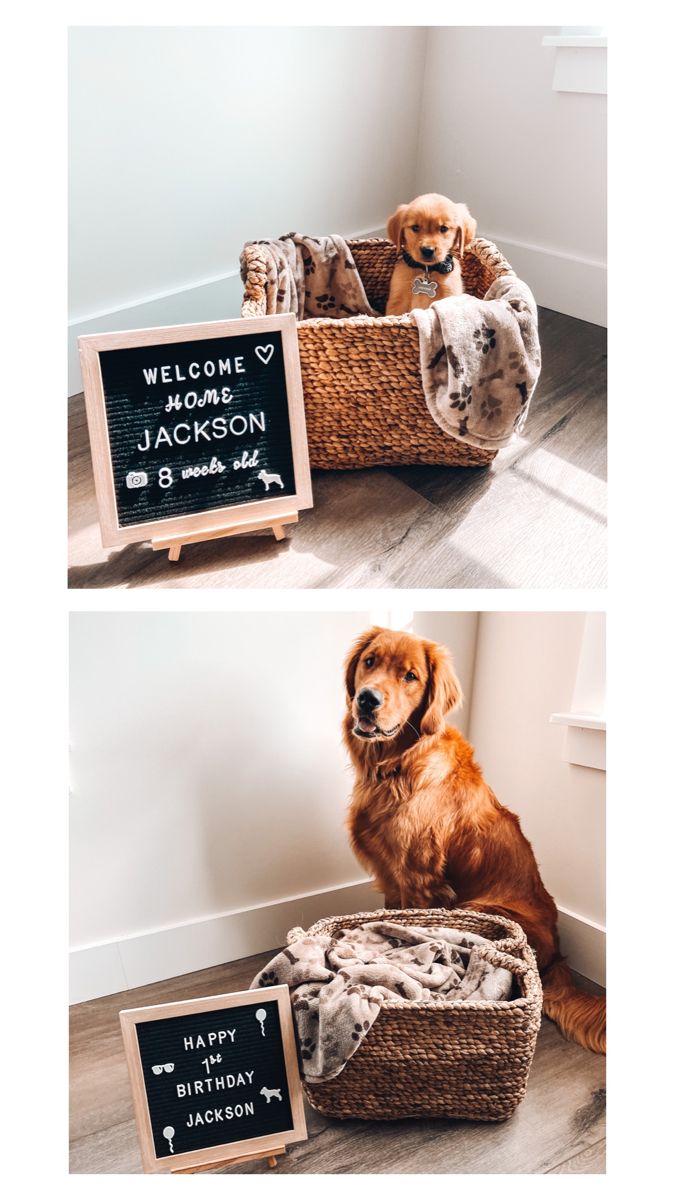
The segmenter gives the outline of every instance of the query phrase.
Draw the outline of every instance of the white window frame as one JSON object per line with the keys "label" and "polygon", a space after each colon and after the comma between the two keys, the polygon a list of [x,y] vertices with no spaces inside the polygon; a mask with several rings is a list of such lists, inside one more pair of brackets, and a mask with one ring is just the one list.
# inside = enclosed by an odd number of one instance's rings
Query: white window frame
{"label": "white window frame", "polygon": [[606,770],[605,665],[606,621],[604,612],[588,612],[585,618],[584,631],[578,660],[576,678],[570,711],[551,713],[550,723],[567,727],[562,750],[563,760],[573,764],[601,770]]}
{"label": "white window frame", "polygon": [[557,92],[572,92],[603,95],[607,94],[607,51],[608,39],[604,27],[562,27],[558,34],[544,36],[542,44],[555,49],[555,63],[552,87]]}

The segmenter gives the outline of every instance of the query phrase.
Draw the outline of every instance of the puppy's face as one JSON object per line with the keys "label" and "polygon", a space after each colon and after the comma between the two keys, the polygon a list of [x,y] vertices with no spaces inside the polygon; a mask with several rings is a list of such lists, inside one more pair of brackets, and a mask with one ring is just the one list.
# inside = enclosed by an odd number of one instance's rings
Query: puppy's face
{"label": "puppy's face", "polygon": [[443,728],[443,715],[461,702],[461,689],[452,668],[449,656],[443,648],[415,636],[376,627],[361,636],[347,661],[346,670],[347,698],[351,720],[351,732],[354,737],[366,741],[381,741],[395,738],[407,729],[421,733],[434,733]]}
{"label": "puppy's face", "polygon": [[456,204],[446,197],[436,194],[426,194],[405,205],[401,205],[389,220],[387,228],[388,237],[399,249],[404,248],[416,263],[432,265],[442,262],[453,252],[463,257],[465,247],[474,238],[477,226],[475,221],[464,204]]}

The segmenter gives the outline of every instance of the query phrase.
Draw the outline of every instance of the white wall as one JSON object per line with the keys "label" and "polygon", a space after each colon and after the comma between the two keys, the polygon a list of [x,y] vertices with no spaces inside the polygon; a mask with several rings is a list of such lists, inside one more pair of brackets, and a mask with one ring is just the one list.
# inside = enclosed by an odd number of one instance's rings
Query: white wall
{"label": "white wall", "polygon": [[[371,613],[153,613],[78,613],[71,617],[71,945],[80,952],[76,998],[100,993],[91,955],[81,947],[101,946],[106,971],[123,986],[143,982],[263,950],[279,942],[270,934],[269,907],[282,906],[281,934],[302,919],[286,904],[288,898],[312,896],[312,918],[377,902],[376,894],[363,888],[356,900],[340,890],[365,876],[349,849],[344,823],[352,778],[340,735],[344,704],[342,664],[350,643],[371,621]],[[420,615],[414,629],[451,645],[459,675],[470,699],[477,622],[476,613]],[[175,949],[182,925],[193,946]],[[245,931],[239,918],[220,918],[252,909]],[[456,722],[466,729],[468,703]],[[121,953],[124,967],[121,977],[116,967]],[[195,949],[207,934],[208,948]]]}
{"label": "white wall", "polygon": [[76,27],[70,31],[70,275],[69,394],[82,390],[76,343],[79,334],[235,317],[242,299],[237,260],[245,240],[277,236],[289,230],[348,235],[381,231],[392,208],[423,190],[441,191],[470,204],[483,234],[496,239],[544,305],[599,323],[605,323],[605,96],[553,92],[554,48],[541,46],[544,27],[255,27],[178,27]]}
{"label": "white wall", "polygon": [[[74,1000],[84,999],[256,953],[280,944],[287,929],[329,914],[374,907],[379,902],[350,851],[344,825],[352,774],[340,739],[343,710],[342,664],[347,648],[373,617],[365,613],[77,613],[71,617],[71,934]],[[549,724],[550,715],[573,707],[578,659],[589,629],[583,613],[424,613],[413,614],[413,631],[450,646],[466,697],[464,708],[450,719],[471,739],[487,780],[501,801],[519,815],[526,836],[532,841],[545,883],[560,907],[564,949],[578,969],[603,981],[605,873],[604,773],[563,761],[564,727]]]}
{"label": "white wall", "polygon": [[81,27],[70,30],[70,263],[71,391],[80,389],[75,340],[79,333],[238,316],[242,290],[238,275],[239,254],[245,241],[296,231],[350,235],[378,229],[401,196],[412,192],[426,31],[414,28],[184,27]]}
{"label": "white wall", "polygon": [[495,239],[531,287],[540,304],[604,325],[606,319],[606,96],[552,90],[555,48],[542,46],[542,37],[555,31],[547,27],[441,27],[429,31],[416,180],[418,191],[439,191],[467,202],[478,223],[478,233]]}
{"label": "white wall", "polygon": [[[567,924],[567,952],[586,937],[594,945],[601,945],[594,926],[605,926],[605,773],[563,761],[564,727],[548,724],[552,712],[569,712],[573,704],[579,656],[583,645],[586,622],[584,613],[482,613],[480,620],[469,727],[470,735],[485,775],[500,801],[519,815],[525,835],[532,842],[545,885],[561,908],[581,919]],[[601,977],[601,963],[585,967]]]}

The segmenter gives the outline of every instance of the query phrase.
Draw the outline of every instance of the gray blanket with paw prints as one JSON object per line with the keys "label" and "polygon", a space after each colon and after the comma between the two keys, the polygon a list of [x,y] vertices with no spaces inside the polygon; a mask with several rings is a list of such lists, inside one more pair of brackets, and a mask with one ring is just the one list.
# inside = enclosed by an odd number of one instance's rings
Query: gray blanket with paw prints
{"label": "gray blanket with paw prints", "polygon": [[[357,268],[346,241],[339,235],[317,237],[289,233],[278,239],[247,243],[244,247],[254,246],[264,267],[267,308],[268,314],[294,312],[299,320],[318,317],[349,317],[359,314],[377,315],[369,303]],[[243,253],[240,260],[242,280],[246,278],[247,266]]]}
{"label": "gray blanket with paw prints", "polygon": [[432,417],[445,432],[475,447],[496,450],[507,445],[523,428],[532,394],[539,376],[541,361],[536,303],[530,289],[514,274],[497,277],[482,300],[466,294],[437,301],[427,309],[414,309],[412,313],[419,331],[421,373],[426,402]]}
{"label": "gray blanket with paw prints", "polygon": [[472,933],[443,927],[431,929],[400,925],[393,921],[373,921],[329,935],[308,935],[299,930],[290,932],[291,945],[275,956],[251,983],[251,989],[286,983],[290,989],[304,1076],[310,1083],[336,1078],[367,1035],[384,1001],[508,1001],[512,988],[512,975],[506,969],[492,965],[481,956],[481,947],[492,946],[488,939]]}

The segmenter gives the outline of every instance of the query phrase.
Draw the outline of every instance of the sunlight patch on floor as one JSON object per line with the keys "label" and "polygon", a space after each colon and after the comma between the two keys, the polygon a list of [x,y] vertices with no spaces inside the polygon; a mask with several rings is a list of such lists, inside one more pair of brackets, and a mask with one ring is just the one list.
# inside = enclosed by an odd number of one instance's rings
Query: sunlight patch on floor
{"label": "sunlight patch on floor", "polygon": [[566,499],[599,517],[604,517],[606,513],[606,503],[607,483],[592,473],[575,465],[553,453],[542,448],[537,448],[530,453],[513,469],[521,476],[538,483],[562,499]]}

